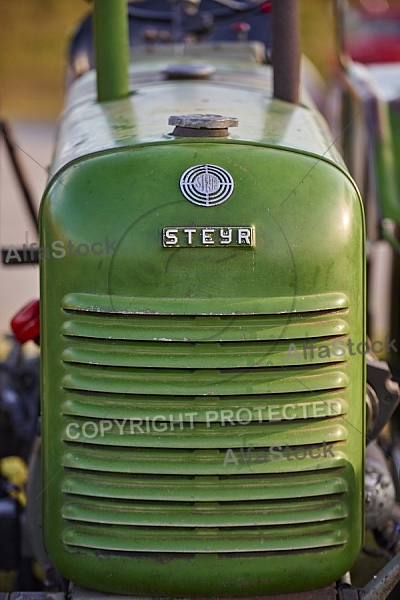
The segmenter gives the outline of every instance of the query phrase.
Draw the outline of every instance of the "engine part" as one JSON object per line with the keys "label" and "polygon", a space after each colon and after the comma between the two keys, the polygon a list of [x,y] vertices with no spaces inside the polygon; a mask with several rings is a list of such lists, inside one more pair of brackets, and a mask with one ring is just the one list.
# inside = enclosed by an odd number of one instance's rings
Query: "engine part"
{"label": "engine part", "polygon": [[381,449],[375,444],[368,444],[366,454],[365,477],[365,495],[366,517],[366,525],[367,529],[374,529],[380,525],[388,518],[392,511],[395,500],[395,487],[390,473],[385,461],[385,456]]}
{"label": "engine part", "polygon": [[400,401],[399,384],[392,379],[392,375],[389,367],[387,363],[379,360],[370,353],[367,356],[367,405],[368,409],[367,432],[368,443],[377,438],[385,426],[392,416]]}

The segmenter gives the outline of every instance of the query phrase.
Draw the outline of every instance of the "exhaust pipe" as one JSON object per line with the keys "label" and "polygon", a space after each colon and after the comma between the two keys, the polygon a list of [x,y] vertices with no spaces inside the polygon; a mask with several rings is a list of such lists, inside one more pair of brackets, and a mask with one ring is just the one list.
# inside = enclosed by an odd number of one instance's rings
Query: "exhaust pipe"
{"label": "exhaust pipe", "polygon": [[300,25],[299,4],[299,0],[279,0],[273,3],[272,14],[272,58],[274,74],[274,97],[278,99],[297,104],[299,100],[300,66]]}
{"label": "exhaust pipe", "polygon": [[124,98],[129,95],[129,78],[128,74],[129,60],[129,36],[127,14],[126,0],[95,0],[94,7],[95,53],[96,54],[97,88],[98,102],[104,102]]}

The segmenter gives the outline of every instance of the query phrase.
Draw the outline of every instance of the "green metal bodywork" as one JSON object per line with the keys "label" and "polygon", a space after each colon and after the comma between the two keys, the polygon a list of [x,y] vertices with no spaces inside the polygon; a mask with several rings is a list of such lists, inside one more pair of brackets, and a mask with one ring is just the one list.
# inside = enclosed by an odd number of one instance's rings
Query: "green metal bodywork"
{"label": "green metal bodywork", "polygon": [[94,13],[94,23],[96,35],[96,63],[98,100],[101,102],[123,98],[129,96],[128,64],[129,60],[129,41],[128,24],[126,16],[126,0],[114,0],[110,2],[106,0],[96,0],[96,9]]}
{"label": "green metal bodywork", "polygon": [[[50,257],[41,261],[41,319],[44,464],[44,528],[48,552],[64,576],[85,587],[109,592],[164,596],[252,596],[319,588],[341,577],[353,564],[362,543],[365,369],[364,355],[352,351],[338,357],[321,349],[312,356],[302,350],[305,343],[332,348],[333,341],[365,342],[364,224],[361,200],[317,113],[308,105],[293,106],[270,98],[270,68],[226,65],[210,81],[166,82],[148,65],[132,73],[130,99],[96,104],[93,73],[74,84],[63,120],[50,180],[41,205],[41,246],[49,249]],[[236,185],[228,201],[209,209],[186,201],[179,188],[180,177],[187,168],[206,163],[227,169]],[[163,248],[163,227],[254,227],[255,247]],[[216,113],[239,117],[240,126],[225,140],[174,138],[168,125],[169,114]],[[54,241],[72,245],[103,243],[103,254],[51,256]],[[317,458],[294,459],[295,448],[324,445],[332,450]],[[249,448],[265,452],[259,460],[243,460]],[[271,445],[286,448],[283,460],[274,461]],[[239,425],[238,410],[251,415],[251,423]],[[281,416],[287,403],[293,407],[287,420]],[[141,418],[142,430],[131,424]]]}

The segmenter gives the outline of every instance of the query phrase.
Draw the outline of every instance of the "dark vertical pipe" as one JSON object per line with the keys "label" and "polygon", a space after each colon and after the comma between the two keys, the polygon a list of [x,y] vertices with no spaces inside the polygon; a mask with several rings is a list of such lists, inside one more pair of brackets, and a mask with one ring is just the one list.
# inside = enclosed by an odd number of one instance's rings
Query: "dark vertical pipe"
{"label": "dark vertical pipe", "polygon": [[300,27],[299,0],[276,0],[273,2],[272,15],[272,59],[274,71],[274,97],[286,101],[297,104],[299,100],[300,56]]}
{"label": "dark vertical pipe", "polygon": [[346,23],[345,16],[345,5],[343,0],[336,0],[334,3],[335,32],[335,41],[337,53],[336,55],[338,58],[338,63],[342,65],[343,59],[345,56],[345,27]]}

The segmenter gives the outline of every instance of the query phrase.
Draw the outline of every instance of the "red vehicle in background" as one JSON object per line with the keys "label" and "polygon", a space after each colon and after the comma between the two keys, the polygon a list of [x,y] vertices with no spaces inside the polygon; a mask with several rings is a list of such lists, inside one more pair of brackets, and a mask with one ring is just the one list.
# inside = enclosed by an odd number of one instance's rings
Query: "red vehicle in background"
{"label": "red vehicle in background", "polygon": [[361,0],[347,14],[345,32],[345,51],[354,61],[366,64],[396,62],[400,62],[400,4],[395,8],[386,0]]}

